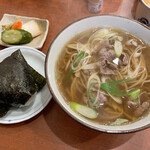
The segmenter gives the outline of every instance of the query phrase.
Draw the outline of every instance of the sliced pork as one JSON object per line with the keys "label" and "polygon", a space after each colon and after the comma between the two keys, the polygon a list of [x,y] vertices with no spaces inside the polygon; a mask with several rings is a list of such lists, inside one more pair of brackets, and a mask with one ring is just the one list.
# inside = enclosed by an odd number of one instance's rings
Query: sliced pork
{"label": "sliced pork", "polygon": [[93,49],[92,54],[96,54],[97,53],[103,48],[112,48],[112,46],[109,41],[110,40],[103,40],[97,43],[96,44]]}
{"label": "sliced pork", "polygon": [[104,59],[99,61],[99,66],[100,74],[105,75],[115,75],[117,72],[117,65],[113,63],[108,61],[107,59]]}
{"label": "sliced pork", "polygon": [[126,66],[128,63],[128,59],[125,53],[122,53],[120,57],[119,56],[119,60],[118,64],[122,66],[122,65]]}
{"label": "sliced pork", "polygon": [[116,57],[115,53],[113,49],[102,48],[99,52],[99,55],[100,59],[105,59],[109,61],[111,61],[116,58]]}
{"label": "sliced pork", "polygon": [[150,104],[150,103],[146,101],[144,102],[136,109],[134,113],[136,116],[140,116],[149,108]]}

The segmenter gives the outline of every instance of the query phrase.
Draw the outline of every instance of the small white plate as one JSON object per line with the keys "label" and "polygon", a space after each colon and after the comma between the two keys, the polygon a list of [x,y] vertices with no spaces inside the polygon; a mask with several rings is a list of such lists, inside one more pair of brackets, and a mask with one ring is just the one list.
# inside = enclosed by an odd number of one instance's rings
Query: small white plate
{"label": "small white plate", "polygon": [[[47,105],[51,99],[52,97],[46,84],[41,91],[36,94],[35,98],[31,104],[30,105],[23,108],[17,108],[19,109],[14,108],[10,109],[6,115],[4,117],[0,118],[0,123],[5,124],[9,124],[18,123],[29,119],[33,117],[43,110]],[[44,54],[40,51],[33,48],[22,46],[17,46],[13,47],[10,47],[3,50],[0,50],[0,62],[5,58],[9,56],[15,51],[19,49],[20,49],[24,57],[29,65],[31,66],[42,75],[45,77],[44,66],[45,58],[45,54]]]}
{"label": "small white plate", "polygon": [[[46,39],[48,33],[49,25],[49,21],[45,19],[41,19],[32,17],[28,17],[15,15],[8,14],[4,14],[0,22],[0,36],[1,38],[2,26],[2,25],[13,24],[15,21],[16,23],[16,17],[19,17],[20,20],[23,24],[29,21],[34,20],[37,22],[42,32],[42,34],[34,38],[33,39],[30,43],[24,44],[21,46],[27,46],[32,47],[38,49],[40,49],[43,45]],[[3,43],[0,39],[0,45],[2,45],[8,47],[14,46],[15,45],[11,45]]]}

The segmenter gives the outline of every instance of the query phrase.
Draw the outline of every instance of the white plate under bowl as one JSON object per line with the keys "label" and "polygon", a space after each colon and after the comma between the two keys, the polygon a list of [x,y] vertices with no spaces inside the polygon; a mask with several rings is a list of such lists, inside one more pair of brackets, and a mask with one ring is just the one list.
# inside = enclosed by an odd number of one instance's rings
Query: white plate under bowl
{"label": "white plate under bowl", "polygon": [[[37,93],[33,101],[29,106],[22,108],[15,109],[15,108],[10,109],[6,115],[4,117],[0,118],[0,123],[3,124],[9,124],[18,123],[29,119],[33,117],[43,110],[47,105],[51,99],[51,93],[50,93],[48,88],[46,84],[41,91]],[[9,56],[15,51],[19,49],[20,49],[22,53],[28,64],[45,77],[44,69],[45,55],[40,51],[30,47],[20,46],[13,46],[15,47],[11,47],[1,50],[0,51],[0,62],[4,59]]]}
{"label": "white plate under bowl", "polygon": [[[43,45],[46,39],[48,33],[49,25],[49,21],[45,19],[43,19],[32,17],[28,17],[15,15],[9,14],[4,14],[0,22],[0,36],[1,38],[2,26],[2,25],[13,24],[15,21],[16,23],[16,17],[18,17],[23,24],[29,21],[34,20],[37,22],[42,32],[42,34],[34,38],[33,39],[30,43],[24,44],[21,45],[24,46],[28,46],[38,49],[40,49]],[[0,45],[8,47],[15,46],[13,45],[6,44],[4,43],[3,43],[0,39]]]}

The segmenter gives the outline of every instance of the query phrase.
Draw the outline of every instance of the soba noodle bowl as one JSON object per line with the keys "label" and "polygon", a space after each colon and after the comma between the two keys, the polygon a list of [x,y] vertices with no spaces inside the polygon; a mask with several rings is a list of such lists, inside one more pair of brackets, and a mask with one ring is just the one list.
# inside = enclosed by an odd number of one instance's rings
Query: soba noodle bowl
{"label": "soba noodle bowl", "polygon": [[77,35],[73,38],[65,45],[60,54],[57,61],[56,68],[56,79],[58,87],[66,101],[69,105],[73,102],[78,105],[84,108],[89,108],[98,114],[94,117],[89,117],[88,110],[82,110],[88,114],[84,114],[81,110],[75,110],[79,115],[83,115],[83,117],[86,117],[105,125],[118,125],[130,123],[138,120],[149,112],[150,102],[150,92],[149,85],[150,79],[149,70],[147,66],[149,65],[148,58],[149,60],[150,51],[149,53],[150,48],[144,41],[129,33],[125,31],[119,29],[111,28],[96,28],[81,33]]}

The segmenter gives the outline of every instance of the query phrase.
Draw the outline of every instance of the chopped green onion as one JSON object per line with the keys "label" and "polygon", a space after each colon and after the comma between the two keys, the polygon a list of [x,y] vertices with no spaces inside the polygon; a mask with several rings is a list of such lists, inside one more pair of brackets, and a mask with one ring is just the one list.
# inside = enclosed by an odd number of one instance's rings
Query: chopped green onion
{"label": "chopped green onion", "polygon": [[140,91],[140,89],[132,90],[134,91],[124,92],[120,91],[116,86],[116,84],[127,81],[132,80],[131,78],[126,78],[128,79],[123,79],[115,81],[103,83],[101,83],[101,88],[111,94],[117,96],[130,96],[130,98],[134,101],[136,101],[139,95]]}
{"label": "chopped green onion", "polygon": [[96,111],[86,106],[79,104],[75,102],[70,102],[70,107],[76,112],[84,116],[85,117],[92,119],[93,119],[97,118],[98,114]]}
{"label": "chopped green onion", "polygon": [[76,69],[78,66],[81,60],[84,56],[85,52],[83,51],[79,53],[75,59],[72,64],[72,68],[71,69],[66,76],[63,81],[64,82],[69,78]]}
{"label": "chopped green onion", "polygon": [[79,53],[73,63],[73,68],[71,69],[75,68],[75,70],[78,66],[81,60],[84,56],[85,52],[83,51]]}
{"label": "chopped green onion", "polygon": [[116,84],[127,81],[132,80],[129,78],[125,79],[123,79],[115,81],[103,83],[101,83],[101,88],[106,91],[113,95],[118,96],[125,96],[129,94],[125,92],[125,93],[120,91],[116,86]]}
{"label": "chopped green onion", "polygon": [[96,83],[91,83],[88,89],[88,95],[92,103],[96,102],[95,101],[95,97],[92,95],[91,90],[95,84]]}
{"label": "chopped green onion", "polygon": [[112,126],[116,126],[121,125],[130,121],[127,119],[119,118],[117,119],[113,122],[109,124]]}
{"label": "chopped green onion", "polygon": [[121,57],[119,56],[121,55],[123,50],[122,43],[119,41],[115,41],[114,46],[115,53],[117,57]]}
{"label": "chopped green onion", "polygon": [[71,76],[74,71],[74,70],[71,69],[64,79],[63,82],[64,82]]}
{"label": "chopped green onion", "polygon": [[136,101],[139,95],[140,91],[140,89],[138,89],[128,92],[128,94],[133,101]]}

